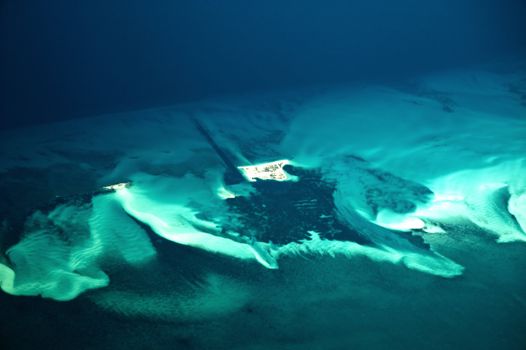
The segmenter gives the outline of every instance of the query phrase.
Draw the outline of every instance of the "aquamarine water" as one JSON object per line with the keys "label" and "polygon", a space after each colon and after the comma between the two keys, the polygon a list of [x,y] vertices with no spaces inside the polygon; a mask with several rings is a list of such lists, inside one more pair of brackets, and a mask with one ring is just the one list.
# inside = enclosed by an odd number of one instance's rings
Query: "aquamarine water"
{"label": "aquamarine water", "polygon": [[0,349],[526,349],[526,86],[524,4],[519,1],[355,1],[319,3],[312,1],[223,2],[189,1],[75,3],[67,1],[45,2],[37,0],[30,3],[10,1],[0,5],[0,296]]}
{"label": "aquamarine water", "polygon": [[[522,72],[504,75],[474,69],[422,77],[415,89],[396,86],[349,86],[212,100],[185,106],[175,106],[65,122],[2,132],[4,193],[29,215],[19,218],[7,205],[2,234],[13,242],[4,244],[0,283],[4,292],[17,297],[2,296],[7,314],[20,321],[3,323],[9,346],[29,343],[16,334],[47,312],[61,314],[57,321],[65,344],[84,342],[90,333],[94,346],[172,346],[206,348],[386,348],[446,347],[521,348],[526,313],[523,283],[526,199],[525,110],[523,97],[509,86],[524,91]],[[283,181],[257,179],[266,176],[261,166],[254,177],[233,185],[224,181],[225,165],[194,125],[196,115],[237,167],[288,158]],[[41,328],[34,339],[45,339],[59,330]],[[88,332],[72,329],[72,320]],[[123,185],[105,190],[105,186],[124,181]],[[44,201],[52,193],[60,197]],[[35,312],[16,312],[34,307]]]}

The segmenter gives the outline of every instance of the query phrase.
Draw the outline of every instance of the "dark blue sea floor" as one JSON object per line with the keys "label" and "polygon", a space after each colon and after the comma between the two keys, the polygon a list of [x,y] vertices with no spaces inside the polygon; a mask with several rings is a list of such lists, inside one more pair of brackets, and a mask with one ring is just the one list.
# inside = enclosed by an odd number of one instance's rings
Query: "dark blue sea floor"
{"label": "dark blue sea floor", "polygon": [[[0,216],[0,349],[488,349],[526,349],[526,232],[526,139],[525,74],[465,71],[445,74],[395,86],[322,87],[291,92],[229,98],[3,131],[1,137]],[[290,174],[297,174],[301,181],[230,184],[224,176],[228,168],[195,127],[197,118],[236,165],[251,165],[283,159],[291,160]],[[132,186],[108,190],[102,186],[131,180]]]}

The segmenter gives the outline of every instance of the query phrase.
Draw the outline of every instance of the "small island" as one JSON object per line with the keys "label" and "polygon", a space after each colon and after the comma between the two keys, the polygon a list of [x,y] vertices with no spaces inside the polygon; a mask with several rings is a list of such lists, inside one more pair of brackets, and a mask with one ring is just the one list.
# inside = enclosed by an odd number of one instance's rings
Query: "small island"
{"label": "small island", "polygon": [[290,161],[285,159],[271,162],[247,166],[239,166],[237,167],[242,173],[245,178],[250,182],[254,182],[258,179],[265,180],[286,181],[295,180],[295,177],[287,173],[283,168],[286,165],[290,164]]}

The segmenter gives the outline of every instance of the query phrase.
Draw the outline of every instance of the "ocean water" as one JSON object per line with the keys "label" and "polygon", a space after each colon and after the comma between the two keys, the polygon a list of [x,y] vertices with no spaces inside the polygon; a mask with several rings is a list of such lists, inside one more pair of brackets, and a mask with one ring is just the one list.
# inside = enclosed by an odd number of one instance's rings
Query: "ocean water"
{"label": "ocean water", "polygon": [[523,3],[510,1],[406,2],[335,2],[330,5],[309,1],[260,4],[189,2],[72,4],[60,1],[50,5],[37,1],[33,5],[9,2],[2,5],[2,33],[7,54],[2,57],[2,127],[0,134],[0,343],[3,349],[522,349],[526,348],[526,58],[521,15],[526,13]]}

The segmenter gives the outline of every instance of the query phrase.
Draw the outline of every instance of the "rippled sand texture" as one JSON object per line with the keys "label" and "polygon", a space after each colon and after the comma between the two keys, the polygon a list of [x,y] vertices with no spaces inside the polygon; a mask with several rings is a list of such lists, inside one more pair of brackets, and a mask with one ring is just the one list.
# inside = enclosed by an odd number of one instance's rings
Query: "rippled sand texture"
{"label": "rippled sand texture", "polygon": [[[215,100],[1,132],[1,228],[0,286],[5,293],[21,296],[40,296],[60,301],[78,298],[97,306],[99,311],[124,317],[179,322],[175,334],[193,346],[248,349],[245,337],[230,334],[242,323],[251,335],[254,349],[270,348],[298,349],[313,341],[325,348],[340,344],[370,347],[388,342],[418,326],[417,313],[428,326],[424,336],[414,333],[415,343],[425,345],[451,332],[456,319],[473,323],[476,334],[491,332],[491,323],[506,333],[509,344],[520,341],[516,326],[525,319],[525,287],[522,281],[526,235],[526,77],[518,73],[505,75],[481,71],[457,71],[396,86],[361,86],[311,89],[297,92]],[[230,236],[221,229],[232,220],[225,198],[251,195],[248,184],[230,187],[223,182],[224,165],[195,128],[193,117],[205,123],[219,143],[240,166],[285,159],[299,169],[318,169],[322,180],[335,185],[332,197],[339,220],[370,241],[369,245],[325,237],[316,232],[306,232],[303,239],[277,243],[247,234],[253,227]],[[104,185],[131,180],[132,186],[109,193],[97,193]],[[452,345],[472,344],[458,335],[451,338]],[[479,316],[489,318],[487,323],[475,320]],[[206,322],[196,328],[186,323]],[[263,327],[273,328],[265,338]],[[391,332],[392,321],[400,328]],[[349,336],[348,329],[361,336]]]}

